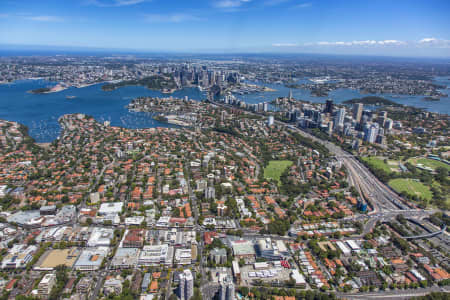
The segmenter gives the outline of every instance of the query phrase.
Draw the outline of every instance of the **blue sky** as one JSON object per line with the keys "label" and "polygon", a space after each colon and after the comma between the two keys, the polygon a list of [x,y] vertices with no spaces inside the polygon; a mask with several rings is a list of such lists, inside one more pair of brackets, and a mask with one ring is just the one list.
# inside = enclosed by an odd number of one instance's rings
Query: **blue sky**
{"label": "blue sky", "polygon": [[195,52],[263,52],[356,54],[410,56],[439,56],[450,57],[450,0],[371,0],[325,0],[319,1],[297,0],[79,0],[0,0],[0,45],[33,45],[91,47],[156,51]]}

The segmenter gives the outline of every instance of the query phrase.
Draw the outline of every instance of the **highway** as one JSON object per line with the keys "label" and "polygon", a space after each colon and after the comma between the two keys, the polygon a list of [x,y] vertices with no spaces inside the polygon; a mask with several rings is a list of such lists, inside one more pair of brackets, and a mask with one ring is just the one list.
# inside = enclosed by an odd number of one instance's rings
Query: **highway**
{"label": "highway", "polygon": [[428,294],[432,292],[449,292],[450,290],[448,286],[441,287],[433,286],[433,287],[413,289],[400,290],[388,291],[382,291],[363,293],[354,294],[342,293],[336,293],[338,298],[349,299],[386,299],[384,300],[391,299],[408,299],[414,297],[423,296]]}
{"label": "highway", "polygon": [[[275,120],[274,123],[278,125],[284,126],[289,130],[299,133],[299,134],[325,146],[335,157],[339,161],[345,166],[348,171],[349,181],[357,190],[362,198],[366,200],[373,207],[373,211],[370,214],[394,212],[397,214],[403,214],[412,208],[417,208],[411,205],[407,205],[405,201],[389,187],[384,184],[350,153],[348,153],[338,146],[328,141],[322,140],[304,130],[301,129],[293,125],[281,121]],[[211,101],[214,105],[225,107],[232,107],[220,102]],[[258,113],[246,111],[248,113],[255,115],[262,115]]]}
{"label": "highway", "polygon": [[[353,156],[332,143],[327,141],[324,141],[299,128],[293,126],[289,126],[290,130],[297,132],[306,137],[325,146],[335,157],[339,161],[345,166],[348,171],[349,179],[350,183],[354,185],[357,190],[360,194],[362,198],[366,199],[373,207],[373,213],[398,210],[398,209],[407,210],[411,208],[407,205],[406,205],[404,200],[388,187],[377,179],[366,167]],[[287,126],[287,124],[276,120],[276,124]]]}

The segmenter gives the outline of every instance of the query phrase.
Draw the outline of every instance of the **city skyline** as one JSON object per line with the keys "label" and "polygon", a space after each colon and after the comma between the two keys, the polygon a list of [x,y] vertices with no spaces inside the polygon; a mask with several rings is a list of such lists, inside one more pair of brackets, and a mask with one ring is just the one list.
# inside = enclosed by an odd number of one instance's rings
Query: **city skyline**
{"label": "city skyline", "polygon": [[397,1],[393,3],[386,1],[363,3],[359,1],[233,0],[212,0],[189,3],[174,0],[169,4],[159,0],[88,0],[61,3],[54,1],[35,3],[31,1],[10,1],[1,4],[0,25],[3,29],[0,40],[1,48],[35,45],[47,47],[64,47],[118,49],[141,51],[152,51],[214,53],[228,52],[255,53],[307,53],[330,54],[449,57],[450,53],[449,21],[445,13],[450,7],[448,1]]}

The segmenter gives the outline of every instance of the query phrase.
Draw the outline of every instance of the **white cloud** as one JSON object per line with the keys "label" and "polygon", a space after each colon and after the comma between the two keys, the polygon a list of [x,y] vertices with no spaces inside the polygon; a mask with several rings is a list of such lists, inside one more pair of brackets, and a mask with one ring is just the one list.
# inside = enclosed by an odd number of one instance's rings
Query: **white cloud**
{"label": "white cloud", "polygon": [[423,44],[426,43],[431,43],[437,41],[438,39],[431,37],[433,38],[424,38],[419,41],[419,43]]}
{"label": "white cloud", "polygon": [[312,5],[312,3],[310,2],[306,2],[304,3],[298,4],[293,7],[295,8],[299,8],[299,9],[311,7]]}
{"label": "white cloud", "polygon": [[43,15],[39,16],[30,16],[24,17],[24,19],[32,21],[43,22],[60,22],[64,21],[64,19],[60,17],[56,16],[52,16]]}
{"label": "white cloud", "polygon": [[396,45],[394,46],[406,45],[407,43],[402,41],[396,40],[382,40],[378,41],[372,40],[363,40],[359,41],[334,41],[336,42],[323,41],[315,43],[306,43],[303,45],[308,46],[383,46]]}
{"label": "white cloud", "polygon": [[173,14],[149,14],[145,15],[145,19],[147,22],[156,23],[179,23],[189,21],[200,21],[203,19],[193,15],[180,13],[177,13]]}
{"label": "white cloud", "polygon": [[103,7],[117,7],[134,5],[142,3],[147,1],[149,0],[87,0],[87,4],[96,5],[94,6]]}
{"label": "white cloud", "polygon": [[264,1],[263,5],[266,6],[274,6],[282,4],[286,2],[288,2],[291,0],[267,0],[265,1]]}
{"label": "white cloud", "polygon": [[419,39],[418,45],[421,47],[426,47],[445,48],[450,48],[450,40],[436,38],[430,37],[432,38],[424,38],[420,40]]}
{"label": "white cloud", "polygon": [[214,1],[214,6],[218,8],[225,9],[233,9],[241,7],[244,3],[247,3],[252,1],[250,0],[220,0],[215,2]]}
{"label": "white cloud", "polygon": [[271,45],[274,47],[296,47],[299,45],[296,43],[275,43]]}
{"label": "white cloud", "polygon": [[378,41],[377,43],[380,45],[406,45],[407,43],[403,41],[393,40],[386,40],[382,41]]}

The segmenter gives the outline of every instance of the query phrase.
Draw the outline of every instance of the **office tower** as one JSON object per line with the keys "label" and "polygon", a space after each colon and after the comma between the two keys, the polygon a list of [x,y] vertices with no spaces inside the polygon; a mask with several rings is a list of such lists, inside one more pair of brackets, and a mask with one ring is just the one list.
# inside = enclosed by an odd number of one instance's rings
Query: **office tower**
{"label": "office tower", "polygon": [[219,294],[219,299],[222,300],[234,300],[235,298],[235,288],[232,277],[231,276],[227,276],[221,283],[220,285]]}
{"label": "office tower", "polygon": [[215,188],[211,186],[205,189],[205,198],[207,199],[211,199],[215,198]]}
{"label": "office tower", "polygon": [[188,269],[186,270],[185,270],[180,274],[179,295],[178,295],[181,300],[188,300],[193,296],[194,288],[194,282],[192,272]]}
{"label": "office tower", "polygon": [[378,134],[379,129],[378,124],[373,124],[369,126],[368,126],[366,131],[365,132],[364,140],[370,143],[374,143]]}
{"label": "office tower", "polygon": [[333,113],[334,106],[333,104],[333,100],[329,99],[327,100],[326,101],[324,113],[331,113],[329,114]]}
{"label": "office tower", "polygon": [[345,117],[345,110],[344,108],[340,108],[337,113],[335,117],[335,122],[334,122],[336,127],[342,127],[344,123]]}
{"label": "office tower", "polygon": [[293,99],[292,90],[291,88],[289,91],[289,100],[292,100]]}
{"label": "office tower", "polygon": [[389,131],[392,130],[393,124],[393,120],[388,118],[385,122],[385,124],[384,128]]}
{"label": "office tower", "polygon": [[330,121],[328,124],[328,134],[331,135],[332,133],[333,125],[333,121]]}
{"label": "office tower", "polygon": [[353,106],[353,119],[357,122],[359,123],[361,120],[362,115],[363,111],[363,104],[361,103],[355,103]]}

